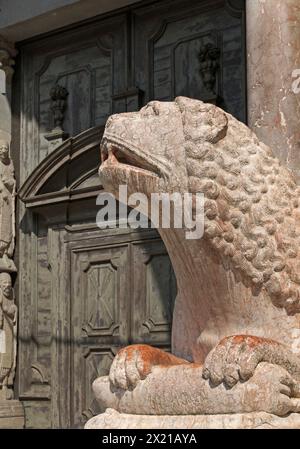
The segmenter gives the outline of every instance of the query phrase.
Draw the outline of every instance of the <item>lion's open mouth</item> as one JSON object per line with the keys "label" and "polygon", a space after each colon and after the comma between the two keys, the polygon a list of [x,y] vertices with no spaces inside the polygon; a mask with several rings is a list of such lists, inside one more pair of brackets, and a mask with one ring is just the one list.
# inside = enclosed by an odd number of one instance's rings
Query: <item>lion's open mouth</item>
{"label": "lion's open mouth", "polygon": [[101,158],[102,168],[107,166],[116,168],[136,171],[144,174],[159,177],[159,170],[153,165],[148,161],[139,156],[136,155],[131,151],[124,146],[104,139],[101,144]]}

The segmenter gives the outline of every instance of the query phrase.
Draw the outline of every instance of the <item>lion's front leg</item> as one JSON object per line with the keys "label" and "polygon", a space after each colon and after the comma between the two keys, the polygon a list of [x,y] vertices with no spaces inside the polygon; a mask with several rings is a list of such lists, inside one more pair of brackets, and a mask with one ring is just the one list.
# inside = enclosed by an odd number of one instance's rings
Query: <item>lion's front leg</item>
{"label": "lion's front leg", "polygon": [[247,335],[237,335],[224,338],[208,355],[204,363],[203,374],[203,379],[209,379],[212,385],[218,385],[223,383],[230,388],[240,381],[246,381],[252,377],[259,363],[265,362],[283,367],[294,379],[300,381],[300,357],[291,352],[287,347],[275,341],[268,339]]}
{"label": "lion's front leg", "polygon": [[214,387],[202,377],[202,366],[191,364],[176,365],[165,367],[155,366],[145,379],[139,381],[134,389],[113,388],[108,377],[98,378],[93,384],[94,393],[102,409],[112,408],[122,413],[144,415],[204,415],[227,414],[257,412],[266,412],[280,416],[284,416],[292,412],[300,412],[300,399],[295,398],[299,385],[284,368],[266,363],[260,363],[256,369],[254,375],[247,382],[239,383],[229,389],[222,383]]}

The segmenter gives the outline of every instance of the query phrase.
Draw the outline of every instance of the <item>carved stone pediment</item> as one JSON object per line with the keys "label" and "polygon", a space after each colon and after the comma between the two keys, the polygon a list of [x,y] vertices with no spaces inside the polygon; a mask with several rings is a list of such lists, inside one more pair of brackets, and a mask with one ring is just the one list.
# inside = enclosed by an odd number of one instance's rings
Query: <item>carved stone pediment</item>
{"label": "carved stone pediment", "polygon": [[99,147],[103,131],[103,127],[95,127],[68,139],[64,142],[45,158],[36,168],[21,187],[18,193],[18,196],[28,209],[32,210],[45,216],[50,215],[47,211],[51,208],[51,215],[54,216],[53,212],[53,208],[66,210],[66,204],[73,202],[94,199],[101,189],[97,172],[100,161],[100,152]]}

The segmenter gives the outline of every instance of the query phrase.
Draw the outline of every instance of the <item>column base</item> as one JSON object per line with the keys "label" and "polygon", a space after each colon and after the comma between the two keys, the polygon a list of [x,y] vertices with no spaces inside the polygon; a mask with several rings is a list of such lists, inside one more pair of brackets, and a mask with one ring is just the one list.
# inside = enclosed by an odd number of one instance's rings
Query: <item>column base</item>
{"label": "column base", "polygon": [[25,423],[24,410],[23,406],[21,402],[17,400],[4,400],[0,402],[0,429],[19,429],[24,428]]}
{"label": "column base", "polygon": [[281,417],[263,412],[240,414],[208,415],[185,415],[178,416],[139,415],[123,414],[109,408],[105,412],[90,419],[85,425],[85,429],[272,429],[276,428],[281,429],[300,429],[300,414],[293,413],[286,417]]}

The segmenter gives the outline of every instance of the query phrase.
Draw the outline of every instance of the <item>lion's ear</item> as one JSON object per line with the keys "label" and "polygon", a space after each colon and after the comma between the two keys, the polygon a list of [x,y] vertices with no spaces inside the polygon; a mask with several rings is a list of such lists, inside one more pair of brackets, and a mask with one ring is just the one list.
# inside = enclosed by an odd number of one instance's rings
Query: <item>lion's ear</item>
{"label": "lion's ear", "polygon": [[226,135],[228,127],[228,119],[226,113],[219,108],[211,104],[203,102],[199,100],[192,99],[185,97],[177,97],[175,101],[181,111],[184,131],[188,140],[209,141],[207,142],[215,143],[224,138]]}

